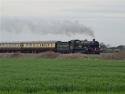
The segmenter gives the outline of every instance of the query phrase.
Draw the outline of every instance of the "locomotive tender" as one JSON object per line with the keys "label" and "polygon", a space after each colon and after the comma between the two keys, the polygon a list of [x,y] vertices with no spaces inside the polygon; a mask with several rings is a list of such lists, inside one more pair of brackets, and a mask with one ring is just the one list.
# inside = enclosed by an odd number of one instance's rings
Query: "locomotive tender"
{"label": "locomotive tender", "polygon": [[83,40],[73,40],[65,42],[59,41],[38,41],[34,42],[36,41],[32,42],[14,42],[4,43],[0,43],[0,53],[14,53],[18,52],[23,53],[38,53],[48,51],[52,51],[62,53],[79,53],[94,54],[100,54],[99,42],[97,40],[96,42],[94,38],[93,41]]}

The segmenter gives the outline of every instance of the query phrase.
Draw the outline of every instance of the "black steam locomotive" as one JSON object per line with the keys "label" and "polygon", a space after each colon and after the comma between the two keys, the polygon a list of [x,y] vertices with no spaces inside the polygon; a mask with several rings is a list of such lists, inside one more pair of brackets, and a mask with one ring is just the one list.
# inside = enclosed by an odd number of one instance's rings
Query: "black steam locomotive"
{"label": "black steam locomotive", "polygon": [[89,41],[85,40],[84,41],[78,40],[73,40],[66,42],[62,42],[60,41],[56,42],[56,52],[65,53],[79,53],[94,54],[100,54],[100,50],[99,43],[97,40],[96,42],[94,38],[93,41]]}

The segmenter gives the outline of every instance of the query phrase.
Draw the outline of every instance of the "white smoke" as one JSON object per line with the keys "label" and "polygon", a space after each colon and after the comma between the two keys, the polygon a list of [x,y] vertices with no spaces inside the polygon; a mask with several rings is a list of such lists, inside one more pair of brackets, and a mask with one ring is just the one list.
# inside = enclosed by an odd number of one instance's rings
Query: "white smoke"
{"label": "white smoke", "polygon": [[55,34],[60,35],[70,36],[79,35],[85,35],[89,36],[94,37],[94,33],[93,32],[90,28],[85,26],[82,24],[81,24],[77,21],[61,20],[52,20],[37,18],[12,18],[5,17],[1,18],[0,28],[0,32],[13,32],[17,33],[26,32],[30,32],[35,34],[37,33],[43,35],[49,35],[47,34],[57,35]]}

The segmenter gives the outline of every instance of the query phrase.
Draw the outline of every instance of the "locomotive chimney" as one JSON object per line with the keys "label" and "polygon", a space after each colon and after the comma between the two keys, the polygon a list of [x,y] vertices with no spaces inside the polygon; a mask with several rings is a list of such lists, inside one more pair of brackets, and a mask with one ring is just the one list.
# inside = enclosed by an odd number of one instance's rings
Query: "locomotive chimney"
{"label": "locomotive chimney", "polygon": [[93,42],[95,42],[95,39],[93,39]]}

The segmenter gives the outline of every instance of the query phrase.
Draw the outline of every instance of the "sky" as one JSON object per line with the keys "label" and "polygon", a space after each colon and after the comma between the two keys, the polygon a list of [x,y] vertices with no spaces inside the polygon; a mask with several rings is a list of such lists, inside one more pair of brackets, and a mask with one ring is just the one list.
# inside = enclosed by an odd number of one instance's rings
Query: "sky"
{"label": "sky", "polygon": [[[125,45],[125,0],[0,0],[0,21],[2,24],[3,20],[9,21],[6,19],[13,20],[18,22],[20,22],[15,19],[23,20],[21,22],[28,19],[32,20],[33,23],[37,23],[36,19],[40,21],[45,20],[48,22],[51,21],[51,22],[55,21],[55,20],[59,22],[61,21],[66,22],[66,21],[73,22],[71,23],[77,22],[84,25],[85,26],[90,28],[92,29],[94,33],[95,39],[101,42],[103,42],[112,46],[117,45]],[[94,37],[90,37],[86,35],[75,35],[71,36],[61,35],[55,35],[40,33],[36,33],[36,31],[32,32],[31,33],[29,29],[25,31],[19,32],[7,32],[1,29],[2,25],[0,23],[0,41],[16,41],[43,40],[61,40],[80,39],[91,39]],[[29,24],[30,21],[25,21],[25,24]]]}

